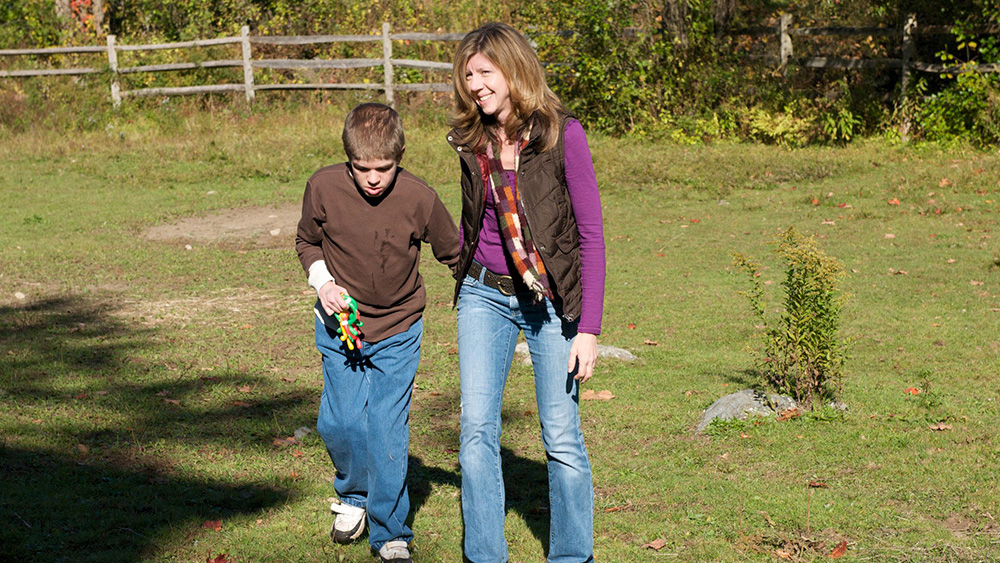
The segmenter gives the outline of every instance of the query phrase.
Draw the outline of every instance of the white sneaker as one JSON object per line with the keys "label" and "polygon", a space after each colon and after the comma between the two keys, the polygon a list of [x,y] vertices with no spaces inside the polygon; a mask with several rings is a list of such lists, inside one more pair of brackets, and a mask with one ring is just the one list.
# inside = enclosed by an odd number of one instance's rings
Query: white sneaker
{"label": "white sneaker", "polygon": [[408,548],[407,542],[400,540],[393,540],[386,543],[380,548],[378,553],[381,563],[413,563]]}
{"label": "white sneaker", "polygon": [[336,515],[331,533],[331,537],[334,542],[344,544],[350,543],[360,537],[364,529],[366,520],[366,509],[353,506],[338,501],[331,504],[331,509]]}

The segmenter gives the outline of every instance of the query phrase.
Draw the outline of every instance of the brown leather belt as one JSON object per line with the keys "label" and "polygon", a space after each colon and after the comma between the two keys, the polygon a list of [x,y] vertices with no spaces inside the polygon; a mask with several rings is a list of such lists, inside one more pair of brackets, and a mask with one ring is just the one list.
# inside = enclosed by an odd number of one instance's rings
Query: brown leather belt
{"label": "brown leather belt", "polygon": [[510,276],[497,274],[486,268],[473,259],[468,271],[468,275],[482,281],[483,284],[497,290],[502,294],[506,296],[513,296],[516,292],[513,278]]}

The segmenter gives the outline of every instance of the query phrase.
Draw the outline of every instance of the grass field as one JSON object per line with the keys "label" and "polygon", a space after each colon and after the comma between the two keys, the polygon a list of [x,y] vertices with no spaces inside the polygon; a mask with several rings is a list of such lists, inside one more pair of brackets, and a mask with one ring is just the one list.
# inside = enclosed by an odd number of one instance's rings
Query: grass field
{"label": "grass field", "polygon": [[[613,392],[614,399],[581,404],[596,489],[595,542],[597,561],[824,561],[842,540],[848,547],[840,561],[1000,561],[1000,444],[996,430],[1000,389],[1000,165],[999,153],[860,142],[846,148],[799,149],[740,145],[678,146],[596,137],[591,138],[604,205],[609,271],[602,343],[626,348],[640,358],[635,363],[602,362],[588,388]],[[133,111],[93,133],[30,132],[0,135],[0,561],[203,561],[224,554],[229,561],[368,561],[367,545],[336,547],[328,540],[333,469],[316,433],[288,441],[298,427],[313,428],[322,381],[312,340],[312,296],[287,234],[210,242],[151,241],[146,229],[223,210],[295,205],[311,171],[342,159],[339,136],[343,111],[330,107],[298,112],[198,115],[160,119]],[[825,410],[787,422],[716,426],[709,437],[692,434],[702,410],[721,396],[748,387],[755,319],[742,295],[749,282],[731,266],[731,253],[742,252],[764,262],[769,308],[778,307],[782,271],[768,243],[790,224],[811,235],[848,269],[841,335],[850,343],[841,399],[850,407],[841,415]],[[416,561],[461,562],[458,450],[458,374],[449,273],[428,256],[422,268],[429,291],[423,354],[411,420],[411,490]],[[546,476],[529,369],[515,362],[505,400],[504,454],[509,508],[507,523],[512,562],[543,562],[547,534]],[[456,159],[444,141],[443,119],[404,113],[408,143],[404,165],[433,183],[455,216],[459,206]]]}

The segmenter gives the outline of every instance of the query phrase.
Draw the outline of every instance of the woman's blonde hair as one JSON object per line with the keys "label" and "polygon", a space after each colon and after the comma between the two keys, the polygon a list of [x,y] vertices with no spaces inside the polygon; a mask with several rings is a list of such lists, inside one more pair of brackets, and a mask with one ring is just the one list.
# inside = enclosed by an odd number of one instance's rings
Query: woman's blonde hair
{"label": "woman's blonde hair", "polygon": [[511,26],[501,23],[488,23],[466,35],[459,44],[455,56],[452,76],[456,105],[452,123],[460,135],[459,143],[470,145],[475,152],[483,152],[488,140],[496,141],[498,124],[495,116],[482,114],[466,82],[467,63],[477,53],[483,55],[503,74],[510,92],[511,112],[504,126],[506,137],[511,140],[521,138],[529,126],[540,134],[541,151],[555,147],[560,134],[561,114],[565,111],[559,99],[546,84],[545,73],[535,53],[527,39]]}

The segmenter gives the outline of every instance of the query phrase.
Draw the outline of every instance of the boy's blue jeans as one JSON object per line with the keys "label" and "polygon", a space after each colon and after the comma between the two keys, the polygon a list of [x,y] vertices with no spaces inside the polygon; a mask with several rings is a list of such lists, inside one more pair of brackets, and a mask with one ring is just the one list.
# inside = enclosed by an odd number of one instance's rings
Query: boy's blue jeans
{"label": "boy's blue jeans", "polygon": [[410,507],[406,482],[409,438],[408,417],[413,385],[419,360],[423,320],[419,320],[406,331],[374,343],[365,342],[360,350],[349,351],[340,340],[335,328],[328,327],[316,319],[316,345],[322,356],[324,383],[316,428],[325,443],[336,470],[334,487],[342,503],[367,509],[370,545],[376,550],[389,540],[412,541],[412,531],[405,523]]}
{"label": "boy's blue jeans", "polygon": [[549,479],[550,534],[547,561],[551,563],[585,563],[593,560],[593,491],[591,470],[580,426],[578,406],[579,384],[567,370],[570,349],[576,333],[576,324],[563,324],[550,300],[535,304],[530,295],[507,296],[467,276],[459,292],[457,327],[461,383],[461,447],[459,456],[462,472],[462,508],[465,527],[464,554],[473,563],[505,563],[509,558],[504,534],[505,493],[501,467],[500,446],[502,398],[518,335],[523,329],[533,363],[536,399]]}

